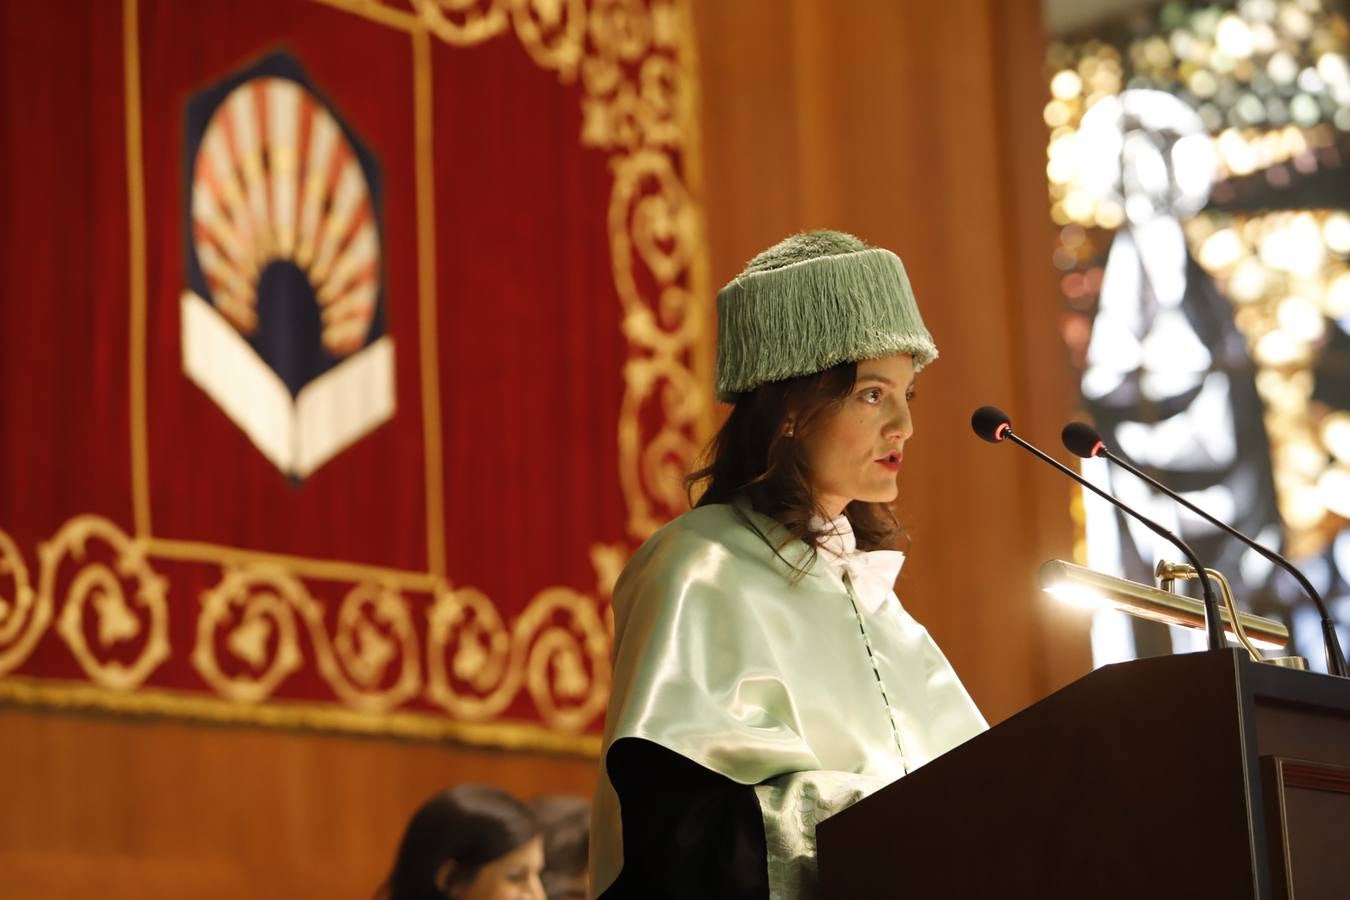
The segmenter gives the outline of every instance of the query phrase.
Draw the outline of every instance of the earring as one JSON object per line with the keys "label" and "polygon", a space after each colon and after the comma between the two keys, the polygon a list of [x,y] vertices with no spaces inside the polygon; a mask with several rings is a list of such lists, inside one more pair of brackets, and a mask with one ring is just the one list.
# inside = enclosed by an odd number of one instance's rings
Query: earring
{"label": "earring", "polygon": [[784,433],[786,437],[791,438],[794,434],[794,427],[791,423],[786,428]]}

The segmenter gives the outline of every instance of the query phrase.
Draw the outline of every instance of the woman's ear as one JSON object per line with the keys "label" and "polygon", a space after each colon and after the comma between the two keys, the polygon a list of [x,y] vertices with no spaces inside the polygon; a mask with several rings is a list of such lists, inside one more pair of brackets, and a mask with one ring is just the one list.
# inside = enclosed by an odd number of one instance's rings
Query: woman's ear
{"label": "woman's ear", "polygon": [[447,898],[454,898],[458,892],[458,886],[451,887],[456,868],[456,862],[452,860],[447,860],[436,870],[433,880],[438,893]]}
{"label": "woman's ear", "polygon": [[795,430],[795,416],[789,415],[786,419],[783,426],[782,434],[786,437],[790,438],[794,436]]}

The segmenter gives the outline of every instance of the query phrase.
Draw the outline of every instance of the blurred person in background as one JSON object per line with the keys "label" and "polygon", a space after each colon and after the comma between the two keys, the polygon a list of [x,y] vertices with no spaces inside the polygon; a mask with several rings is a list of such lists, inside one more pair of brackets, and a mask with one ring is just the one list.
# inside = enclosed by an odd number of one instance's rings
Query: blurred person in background
{"label": "blurred person in background", "polygon": [[542,831],[544,842],[545,863],[542,881],[549,900],[585,900],[589,895],[588,860],[590,819],[590,801],[584,798],[568,795],[552,795],[538,798],[531,802],[531,807]]}
{"label": "blurred person in background", "polygon": [[539,825],[528,807],[500,789],[485,785],[467,784],[443,790],[426,801],[414,814],[400,842],[392,871],[377,895],[378,900],[547,900],[540,878],[544,867],[544,842]]}

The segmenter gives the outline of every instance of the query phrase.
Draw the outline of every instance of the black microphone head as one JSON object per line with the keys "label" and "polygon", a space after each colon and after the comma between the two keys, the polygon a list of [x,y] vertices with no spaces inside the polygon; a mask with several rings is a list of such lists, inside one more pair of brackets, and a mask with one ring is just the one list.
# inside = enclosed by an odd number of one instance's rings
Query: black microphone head
{"label": "black microphone head", "polygon": [[1068,424],[1063,428],[1061,435],[1064,446],[1072,453],[1082,458],[1092,458],[1097,456],[1105,450],[1104,443],[1095,429],[1086,423],[1074,421]]}
{"label": "black microphone head", "polygon": [[979,437],[991,443],[1001,442],[1011,428],[1010,419],[1002,410],[992,406],[984,406],[974,412],[971,419],[971,427]]}

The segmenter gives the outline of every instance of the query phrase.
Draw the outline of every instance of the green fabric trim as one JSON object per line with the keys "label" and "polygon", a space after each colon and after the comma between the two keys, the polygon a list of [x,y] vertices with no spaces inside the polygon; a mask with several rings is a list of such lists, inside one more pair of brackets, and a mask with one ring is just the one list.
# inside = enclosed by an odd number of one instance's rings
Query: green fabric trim
{"label": "green fabric trim", "polygon": [[912,355],[916,372],[936,359],[939,353],[923,322],[901,260],[887,249],[871,248],[845,253],[811,258],[768,269],[747,270],[718,293],[719,330],[717,368],[717,398],[727,402],[759,385],[822,371],[841,363],[904,353]]}

